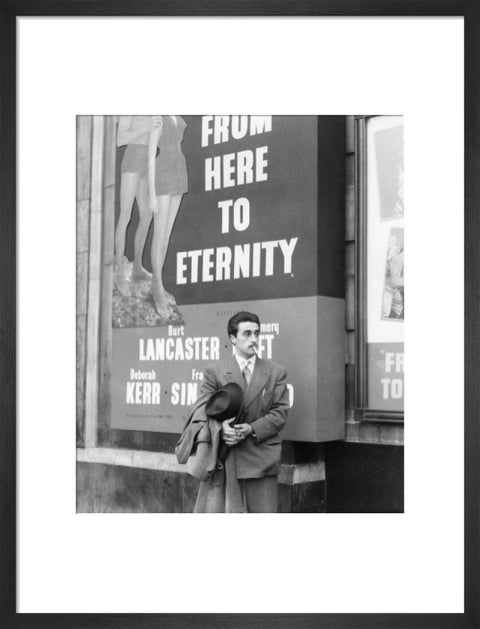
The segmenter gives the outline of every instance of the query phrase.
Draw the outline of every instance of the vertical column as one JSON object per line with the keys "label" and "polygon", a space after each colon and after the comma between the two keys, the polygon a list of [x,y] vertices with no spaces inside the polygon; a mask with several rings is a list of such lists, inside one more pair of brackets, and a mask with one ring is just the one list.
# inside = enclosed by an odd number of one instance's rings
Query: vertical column
{"label": "vertical column", "polygon": [[346,396],[346,422],[353,421],[355,404],[355,270],[355,165],[354,116],[346,116],[346,166],[345,201],[345,291],[346,319],[345,323],[346,331],[345,341],[346,345]]}
{"label": "vertical column", "polygon": [[85,434],[85,379],[86,357],[86,341],[88,293],[89,243],[90,237],[91,169],[92,143],[92,116],[78,116],[76,121],[77,129],[76,193],[76,319],[76,397],[77,401],[76,412],[76,442],[79,447],[84,446]]}
{"label": "vertical column", "polygon": [[100,336],[99,359],[99,394],[98,407],[99,411],[98,424],[98,433],[99,445],[105,445],[109,435],[111,408],[112,334],[112,302],[114,255],[115,199],[116,140],[116,116],[105,116],[105,124],[103,198],[102,278]]}
{"label": "vertical column", "polygon": [[86,368],[85,447],[95,447],[97,443],[98,409],[99,337],[101,278],[101,266],[103,183],[103,153],[105,126],[104,116],[93,116],[93,123],[91,174],[91,193],[90,238],[87,329],[87,361]]}

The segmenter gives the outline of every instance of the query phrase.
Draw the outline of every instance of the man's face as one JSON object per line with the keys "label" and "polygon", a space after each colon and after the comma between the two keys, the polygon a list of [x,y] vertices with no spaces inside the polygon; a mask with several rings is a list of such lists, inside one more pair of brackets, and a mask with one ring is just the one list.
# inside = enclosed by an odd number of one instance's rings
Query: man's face
{"label": "man's face", "polygon": [[251,357],[256,353],[255,351],[258,347],[258,341],[260,330],[258,324],[251,322],[241,322],[238,329],[237,336],[230,335],[231,342],[235,347],[238,354],[243,358],[247,359]]}

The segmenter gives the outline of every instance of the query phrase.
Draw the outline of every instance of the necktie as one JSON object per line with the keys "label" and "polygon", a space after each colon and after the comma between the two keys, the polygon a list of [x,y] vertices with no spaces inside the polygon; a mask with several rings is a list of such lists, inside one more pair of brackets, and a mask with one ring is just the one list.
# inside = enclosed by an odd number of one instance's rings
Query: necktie
{"label": "necktie", "polygon": [[243,375],[248,387],[251,377],[251,370],[250,363],[248,362],[246,362],[244,367],[243,374]]}

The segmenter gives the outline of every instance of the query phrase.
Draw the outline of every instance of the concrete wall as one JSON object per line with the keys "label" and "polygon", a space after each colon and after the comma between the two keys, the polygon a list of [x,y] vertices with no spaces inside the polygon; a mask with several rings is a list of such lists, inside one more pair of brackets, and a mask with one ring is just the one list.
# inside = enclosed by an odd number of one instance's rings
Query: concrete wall
{"label": "concrete wall", "polygon": [[[191,476],[185,473],[120,466],[101,463],[93,463],[77,462],[77,513],[129,513],[133,512],[146,513],[193,513],[199,482]],[[279,486],[279,500],[278,511],[282,513],[297,512],[325,512],[325,481],[313,481],[315,482],[288,484],[282,482]]]}
{"label": "concrete wall", "polygon": [[332,513],[373,513],[404,512],[404,470],[403,447],[398,446],[358,443],[337,442],[326,445],[326,511]]}
{"label": "concrete wall", "polygon": [[176,472],[146,469],[135,467],[126,467],[107,464],[77,462],[77,512],[91,512],[100,513],[115,512],[168,513],[192,513],[198,488],[198,481],[189,475]]}
{"label": "concrete wall", "polygon": [[[173,452],[150,452],[132,449],[95,447],[91,448],[78,448],[77,453],[77,512],[150,512],[154,513],[177,512],[192,513],[199,483],[187,473],[185,466],[179,465]],[[279,477],[279,512],[323,512],[325,508],[325,469],[320,444],[310,444],[310,453],[305,447],[300,455],[292,451],[292,443],[285,442],[283,447],[281,471]]]}

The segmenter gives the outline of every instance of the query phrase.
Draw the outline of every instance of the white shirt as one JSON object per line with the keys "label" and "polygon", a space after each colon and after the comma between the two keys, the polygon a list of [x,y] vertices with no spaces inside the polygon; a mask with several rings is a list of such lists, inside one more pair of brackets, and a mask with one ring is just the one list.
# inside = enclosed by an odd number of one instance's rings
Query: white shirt
{"label": "white shirt", "polygon": [[253,355],[253,356],[248,359],[246,359],[240,356],[236,353],[235,352],[235,357],[238,363],[241,372],[243,373],[245,366],[248,362],[249,365],[250,373],[252,375],[255,364],[256,358],[256,354]]}

